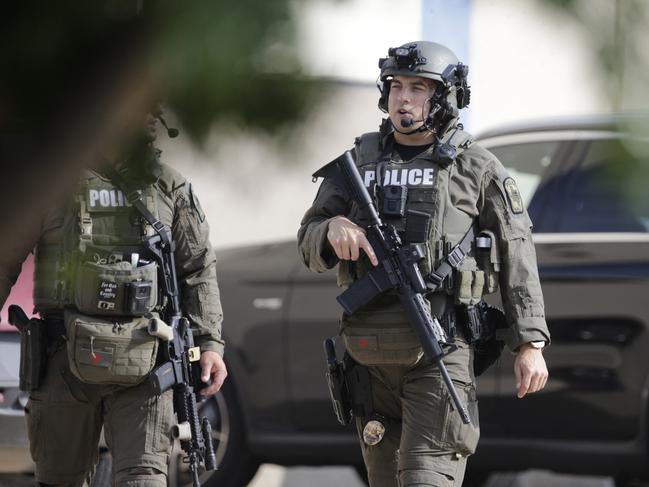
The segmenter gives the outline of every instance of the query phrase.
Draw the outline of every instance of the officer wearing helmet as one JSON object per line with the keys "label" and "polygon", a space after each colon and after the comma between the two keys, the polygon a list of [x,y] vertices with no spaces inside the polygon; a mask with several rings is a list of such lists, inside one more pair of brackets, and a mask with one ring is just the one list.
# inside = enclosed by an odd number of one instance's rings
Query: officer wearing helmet
{"label": "officer wearing helmet", "polygon": [[[175,423],[172,389],[157,395],[150,379],[152,370],[160,364],[161,330],[148,328],[154,317],[159,321],[169,303],[161,282],[168,277],[148,245],[165,226],[171,230],[181,308],[192,329],[202,381],[212,382],[200,392],[207,397],[219,390],[228,372],[222,358],[224,345],[221,335],[222,314],[217,282],[215,256],[210,244],[208,224],[192,185],[176,171],[160,161],[161,153],[154,145],[157,121],[165,123],[158,105],[125,129],[126,144],[110,144],[99,157],[105,161],[101,169],[85,171],[67,202],[53,206],[40,215],[40,232],[34,239],[6,242],[8,250],[0,261],[0,307],[4,303],[28,253],[35,250],[34,305],[41,318],[24,323],[26,317],[12,321],[33,326],[34,333],[22,333],[21,366],[21,388],[29,391],[29,401],[25,411],[37,485],[89,486],[98,457],[98,443],[102,429],[113,458],[113,485],[166,487],[172,428]],[[132,198],[135,193],[155,223],[151,223]],[[167,128],[172,138],[178,131]]]}
{"label": "officer wearing helmet", "polygon": [[[531,232],[532,225],[515,182],[495,156],[476,143],[459,122],[459,110],[469,105],[468,69],[447,47],[431,42],[420,41],[389,49],[387,57],[380,60],[380,108],[388,114],[378,131],[358,136],[353,147],[354,161],[382,219],[395,227],[404,243],[419,244],[425,255],[419,270],[432,281],[443,264],[452,269],[426,298],[433,316],[438,318],[446,334],[453,340],[455,349],[443,359],[460,397],[469,410],[471,424],[464,424],[451,405],[438,368],[422,358],[422,349],[393,290],[384,292],[356,312],[342,315],[340,333],[353,370],[367,371],[367,385],[358,380],[347,384],[371,404],[355,419],[371,487],[461,486],[468,456],[475,452],[479,437],[475,377],[497,358],[503,340],[516,356],[514,370],[519,398],[544,388],[548,374],[542,351],[550,341]],[[325,176],[313,203],[304,216],[298,234],[299,251],[305,264],[316,273],[338,266],[338,285],[346,287],[364,276],[379,263],[362,227],[366,218],[339,179]],[[485,304],[483,297],[500,291],[505,314]],[[454,250],[462,247],[461,259]]]}

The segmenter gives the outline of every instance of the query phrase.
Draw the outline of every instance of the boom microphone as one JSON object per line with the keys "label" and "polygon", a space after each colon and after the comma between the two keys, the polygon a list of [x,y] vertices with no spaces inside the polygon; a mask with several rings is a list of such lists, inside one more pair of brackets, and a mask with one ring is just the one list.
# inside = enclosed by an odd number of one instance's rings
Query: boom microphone
{"label": "boom microphone", "polygon": [[403,128],[407,128],[412,126],[416,123],[424,121],[422,120],[407,119],[403,119],[400,122],[400,124]]}
{"label": "boom microphone", "polygon": [[177,137],[179,134],[179,130],[175,128],[169,127],[166,122],[162,115],[158,115],[157,117],[161,123],[167,131],[168,137],[173,138]]}

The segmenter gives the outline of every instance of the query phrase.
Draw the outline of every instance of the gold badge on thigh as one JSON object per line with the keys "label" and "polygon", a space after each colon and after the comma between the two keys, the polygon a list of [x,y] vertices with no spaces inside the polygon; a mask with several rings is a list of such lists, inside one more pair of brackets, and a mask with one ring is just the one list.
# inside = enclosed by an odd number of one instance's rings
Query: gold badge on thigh
{"label": "gold badge on thigh", "polygon": [[369,446],[373,446],[379,443],[383,438],[385,434],[386,430],[385,422],[384,418],[379,417],[375,416],[366,423],[364,427],[362,432],[363,438],[364,443]]}

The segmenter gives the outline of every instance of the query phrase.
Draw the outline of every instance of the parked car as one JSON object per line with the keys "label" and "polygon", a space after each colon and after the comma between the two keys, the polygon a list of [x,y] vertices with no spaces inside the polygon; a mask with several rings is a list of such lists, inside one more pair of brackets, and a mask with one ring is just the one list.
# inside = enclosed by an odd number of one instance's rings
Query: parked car
{"label": "parked car", "polygon": [[[633,198],[640,173],[649,174],[649,142],[620,132],[617,125],[624,119],[606,117],[520,125],[484,133],[478,140],[498,157],[517,180],[535,226],[534,235],[552,344],[545,352],[551,375],[546,390],[519,400],[515,396],[512,355],[505,352],[501,360],[477,381],[482,438],[476,454],[470,459],[467,485],[492,471],[538,468],[564,472],[614,476],[620,485],[633,478],[648,478],[649,312],[649,197]],[[352,427],[341,427],[335,420],[324,379],[323,339],[337,334],[340,311],[336,301],[335,273],[312,274],[299,261],[294,240],[220,251],[218,270],[225,317],[226,361],[231,372],[222,392],[201,405],[215,425],[219,471],[203,478],[206,486],[244,487],[262,462],[290,465],[352,465],[364,472],[358,441]],[[190,481],[177,449],[170,466],[171,485],[185,485]],[[637,160],[632,151],[646,155]]]}
{"label": "parked car", "polygon": [[[20,338],[17,330],[7,323],[7,304],[0,313],[0,472],[21,472],[33,470],[31,458],[29,454],[27,434],[25,429],[24,410],[27,400],[27,394],[20,391],[18,387],[19,383],[18,374],[20,351]],[[33,271],[33,262],[31,256],[23,265],[23,271],[6,302],[20,305],[25,309],[30,310],[32,305],[31,289],[32,290],[31,278]]]}

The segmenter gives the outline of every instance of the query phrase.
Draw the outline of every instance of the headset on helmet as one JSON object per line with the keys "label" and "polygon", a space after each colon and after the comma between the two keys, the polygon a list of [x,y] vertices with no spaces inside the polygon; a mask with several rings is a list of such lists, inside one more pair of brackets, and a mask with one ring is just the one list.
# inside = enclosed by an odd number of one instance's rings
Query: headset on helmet
{"label": "headset on helmet", "polygon": [[379,59],[380,81],[377,85],[381,94],[378,105],[382,111],[387,112],[390,84],[394,76],[400,75],[407,76],[418,76],[434,80],[438,84],[431,98],[431,110],[422,127],[412,132],[427,130],[439,131],[440,127],[447,125],[451,120],[458,118],[459,110],[469,105],[470,101],[470,88],[468,84],[468,66],[459,62],[457,57],[451,50],[440,44],[426,41],[419,41],[388,49],[388,57]]}

